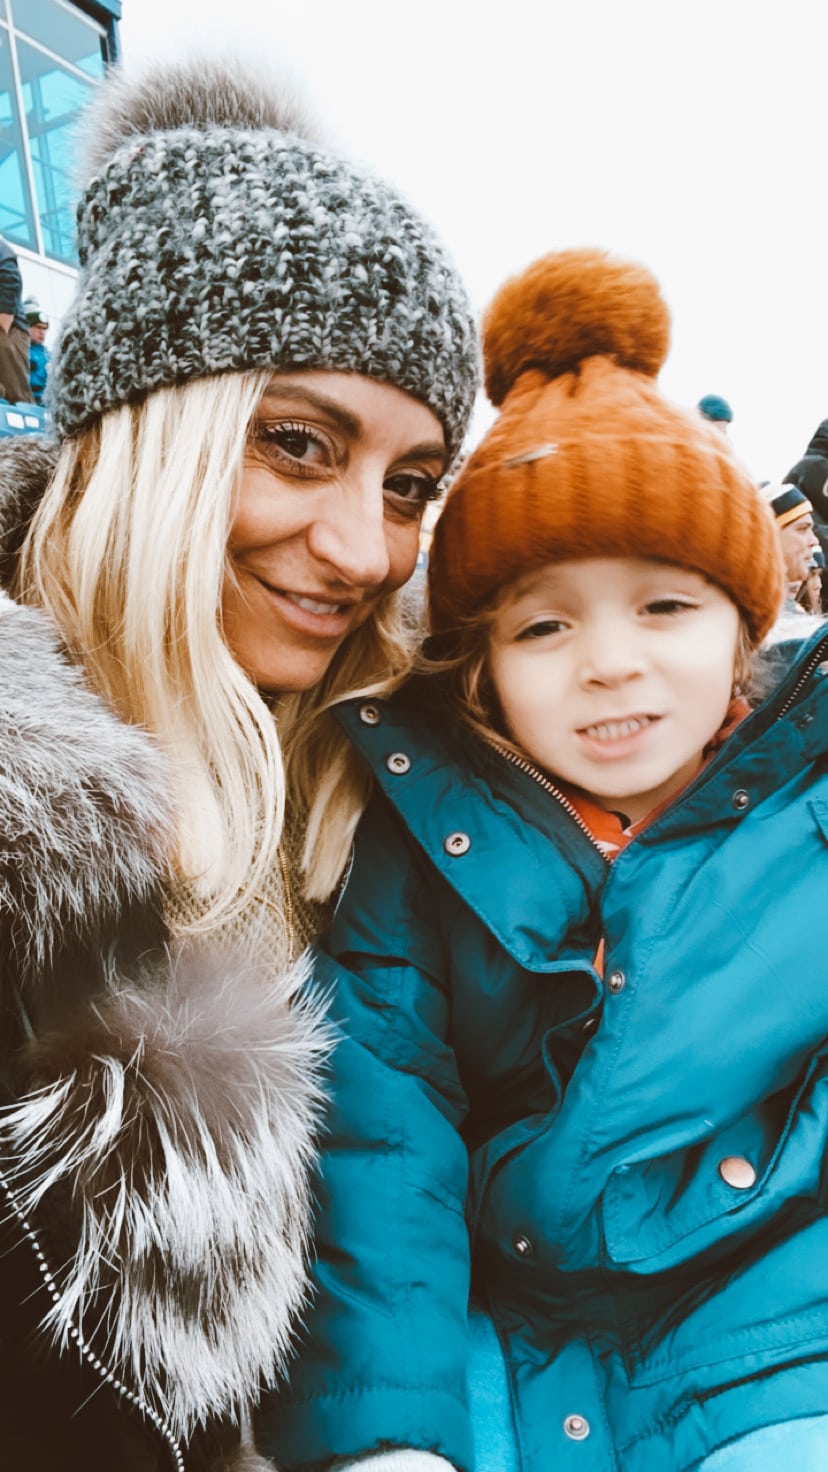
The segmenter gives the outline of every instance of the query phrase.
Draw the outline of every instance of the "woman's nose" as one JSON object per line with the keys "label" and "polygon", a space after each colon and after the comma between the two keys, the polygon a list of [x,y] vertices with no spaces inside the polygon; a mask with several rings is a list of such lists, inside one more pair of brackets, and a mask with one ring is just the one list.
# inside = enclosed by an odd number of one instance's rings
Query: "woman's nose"
{"label": "woman's nose", "polygon": [[336,495],[309,529],[308,543],[313,556],[327,564],[339,580],[353,587],[379,588],[389,576],[390,563],[384,498],[381,485],[378,494]]}

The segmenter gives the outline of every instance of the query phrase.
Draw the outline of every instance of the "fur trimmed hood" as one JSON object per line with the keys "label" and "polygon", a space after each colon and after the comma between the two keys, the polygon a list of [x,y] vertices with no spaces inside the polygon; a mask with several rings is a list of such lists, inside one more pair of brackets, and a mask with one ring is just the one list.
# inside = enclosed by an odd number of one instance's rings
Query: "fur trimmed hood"
{"label": "fur trimmed hood", "polygon": [[66,1268],[52,1264],[52,1307],[44,1328],[63,1350],[80,1334],[91,1351],[166,1422],[176,1440],[185,1440],[209,1418],[236,1417],[263,1382],[271,1382],[286,1365],[296,1315],[304,1302],[306,1253],[311,1206],[308,1184],[319,1099],[316,1083],[326,1039],[318,1010],[298,998],[309,972],[306,962],[276,984],[231,960],[187,951],[135,980],[112,979],[105,998],[38,1042],[32,1052],[33,1088],[0,1114],[0,1158],[5,1181],[20,1216],[48,1222],[47,1239]]}
{"label": "fur trimmed hood", "polygon": [[[41,1255],[52,1308],[42,1327],[59,1350],[80,1343],[102,1378],[124,1387],[177,1442],[213,1418],[237,1419],[245,1403],[284,1369],[294,1324],[305,1298],[311,1174],[321,1098],[319,1080],[329,1040],[319,1004],[308,999],[306,959],[284,976],[265,975],[253,960],[219,952],[206,943],[170,946],[163,921],[169,822],[163,763],[150,737],[116,719],[63,654],[46,616],[0,594],[0,1078],[6,1103],[0,1111],[0,1182],[21,1228]],[[52,453],[42,443],[17,441],[0,453],[0,573],[8,585],[26,526],[51,471]]]}
{"label": "fur trimmed hood", "polygon": [[[79,987],[84,994],[102,985],[114,950],[128,967],[135,951],[162,939],[161,905],[169,818],[160,758],[148,737],[116,720],[61,653],[49,622],[40,612],[19,606],[0,591],[0,927],[4,989],[16,988],[15,1000],[34,1024],[73,1000]],[[83,957],[83,977],[71,961]],[[61,976],[64,992],[55,992],[59,972]]]}

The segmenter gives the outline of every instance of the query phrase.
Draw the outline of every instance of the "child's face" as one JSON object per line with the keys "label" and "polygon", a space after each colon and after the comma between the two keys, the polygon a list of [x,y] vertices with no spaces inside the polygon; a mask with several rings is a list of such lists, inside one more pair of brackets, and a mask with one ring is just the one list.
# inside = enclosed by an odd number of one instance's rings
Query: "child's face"
{"label": "child's face", "polygon": [[605,810],[620,810],[634,822],[682,788],[700,769],[704,748],[723,723],[732,694],[741,616],[728,596],[697,573],[665,563],[625,558],[592,558],[547,565],[510,586],[493,621],[490,645],[490,668],[509,735],[542,768],[583,791]]}

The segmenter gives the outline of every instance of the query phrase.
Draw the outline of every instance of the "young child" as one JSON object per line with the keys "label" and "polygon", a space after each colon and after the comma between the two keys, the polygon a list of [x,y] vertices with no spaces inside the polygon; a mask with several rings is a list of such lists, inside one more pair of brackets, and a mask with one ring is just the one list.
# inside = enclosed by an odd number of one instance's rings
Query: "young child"
{"label": "young child", "polygon": [[782,603],[784,580],[774,520],[721,434],[663,400],[654,381],[667,350],[670,320],[656,284],[646,271],[585,250],[550,256],[504,287],[491,308],[484,335],[488,390],[501,415],[461,472],[436,528],[430,563],[431,654],[442,663],[386,700],[367,698],[338,712],[377,780],[321,966],[343,1034],[334,1059],[334,1099],[320,1188],[317,1293],[288,1389],[261,1409],[258,1439],[286,1468],[358,1467],[366,1472],[764,1472],[828,1467],[828,1224],[823,1156],[828,1125],[828,995],[820,925],[828,887],[828,633],[805,645],[773,694],[753,710],[745,697],[754,656]]}

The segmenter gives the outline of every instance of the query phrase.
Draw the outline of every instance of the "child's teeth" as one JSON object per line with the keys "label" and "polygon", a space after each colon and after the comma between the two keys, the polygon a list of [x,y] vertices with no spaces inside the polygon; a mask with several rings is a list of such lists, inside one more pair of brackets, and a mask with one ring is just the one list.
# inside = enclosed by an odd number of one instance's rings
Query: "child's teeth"
{"label": "child's teeth", "polygon": [[616,740],[634,733],[649,724],[649,718],[634,718],[621,721],[617,721],[598,724],[587,728],[587,735],[593,739],[602,740]]}

